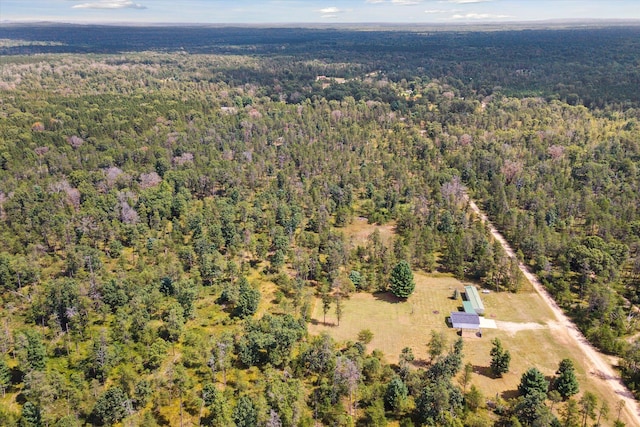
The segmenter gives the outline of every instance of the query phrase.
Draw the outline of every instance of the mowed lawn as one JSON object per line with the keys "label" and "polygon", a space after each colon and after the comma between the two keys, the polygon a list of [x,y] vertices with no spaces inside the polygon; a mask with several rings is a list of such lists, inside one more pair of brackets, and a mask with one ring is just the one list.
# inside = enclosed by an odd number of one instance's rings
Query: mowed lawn
{"label": "mowed lawn", "polygon": [[[526,288],[515,294],[505,292],[481,294],[486,310],[486,317],[501,322],[507,322],[502,329],[484,330],[481,338],[476,337],[464,338],[464,363],[471,362],[474,366],[473,383],[479,387],[487,398],[494,398],[496,394],[506,398],[514,397],[522,373],[534,365],[550,378],[554,374],[562,358],[570,358],[575,362],[578,379],[582,390],[589,390],[595,393],[599,399],[607,398],[610,408],[615,408],[617,397],[603,394],[595,379],[586,372],[583,355],[567,337],[565,333],[558,333],[548,325],[556,320],[541,297],[530,288]],[[431,330],[444,331],[449,343],[453,343],[459,336],[457,331],[449,327],[446,320],[450,312],[461,308],[461,300],[451,299],[454,289],[462,291],[465,284],[450,276],[438,274],[432,275],[414,272],[416,291],[405,301],[398,300],[389,294],[354,294],[344,302],[344,310],[339,327],[335,314],[335,305],[331,306],[324,325],[321,301],[316,301],[311,324],[309,328],[312,335],[327,332],[338,341],[357,340],[358,331],[369,328],[375,336],[368,346],[368,350],[379,349],[384,353],[388,362],[396,363],[403,347],[411,347],[418,360],[429,362],[428,345]],[[503,378],[497,379],[492,377],[489,371],[491,340],[497,337],[502,341],[503,345],[512,355],[511,370]]]}

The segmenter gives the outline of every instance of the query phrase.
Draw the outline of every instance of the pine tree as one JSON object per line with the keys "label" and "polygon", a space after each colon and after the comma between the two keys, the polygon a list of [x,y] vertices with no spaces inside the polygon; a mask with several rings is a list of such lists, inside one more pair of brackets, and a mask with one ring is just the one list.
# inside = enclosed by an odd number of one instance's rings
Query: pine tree
{"label": "pine tree", "polygon": [[97,421],[103,424],[112,424],[121,420],[127,415],[126,402],[128,399],[126,395],[120,387],[112,387],[102,394],[97,400],[93,410],[93,415]]}
{"label": "pine tree", "polygon": [[31,402],[26,402],[22,408],[21,425],[28,427],[38,427],[42,426],[42,418],[40,409],[35,405]]}
{"label": "pine tree", "polygon": [[233,411],[233,420],[237,427],[256,427],[258,420],[258,415],[255,407],[253,403],[251,398],[245,395],[245,396],[240,397],[236,406]]}
{"label": "pine tree", "polygon": [[547,391],[549,385],[545,377],[538,369],[534,367],[529,369],[522,375],[520,385],[519,383],[518,389],[522,395],[526,396],[532,394],[540,394],[546,396]]}
{"label": "pine tree", "polygon": [[564,400],[578,393],[579,389],[579,385],[575,373],[573,362],[569,359],[563,359],[560,363],[558,371],[556,372],[558,376],[555,382],[555,388]]}
{"label": "pine tree", "polygon": [[390,382],[387,386],[384,398],[385,405],[389,410],[394,411],[399,411],[402,407],[403,402],[405,401],[408,395],[408,388],[404,383],[401,378],[396,376]]}
{"label": "pine tree", "polygon": [[391,285],[391,291],[397,298],[408,298],[413,292],[415,288],[415,282],[408,262],[403,260],[398,263],[394,268],[391,273],[390,281]]}
{"label": "pine tree", "polygon": [[20,353],[22,357],[20,361],[23,370],[44,370],[46,363],[46,348],[39,333],[31,330],[27,330],[22,333],[26,339],[23,342],[24,348]]}
{"label": "pine tree", "polygon": [[509,351],[503,349],[501,342],[497,337],[492,342],[493,346],[490,352],[491,358],[491,369],[494,374],[499,377],[508,372],[511,358]]}
{"label": "pine tree", "polygon": [[474,385],[472,385],[470,390],[465,396],[465,403],[468,409],[474,412],[482,405],[483,396],[480,390]]}
{"label": "pine tree", "polygon": [[446,338],[444,333],[433,330],[431,332],[431,339],[428,345],[428,351],[432,362],[437,358],[442,355],[446,345]]}
{"label": "pine tree", "polygon": [[241,278],[239,281],[239,295],[234,314],[238,317],[243,318],[252,316],[257,310],[261,295],[259,291],[251,286],[245,278]]}

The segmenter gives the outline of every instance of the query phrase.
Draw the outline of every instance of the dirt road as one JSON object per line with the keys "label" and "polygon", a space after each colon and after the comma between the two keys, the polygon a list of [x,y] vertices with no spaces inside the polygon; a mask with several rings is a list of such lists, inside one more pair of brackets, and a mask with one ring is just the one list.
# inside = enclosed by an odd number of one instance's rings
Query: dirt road
{"label": "dirt road", "polygon": [[[602,354],[597,351],[586,339],[571,320],[566,316],[533,273],[524,264],[520,263],[519,268],[532,285],[536,291],[547,304],[554,314],[557,322],[550,322],[549,327],[554,330],[554,335],[564,334],[568,336],[567,342],[574,341],[584,354],[589,373],[594,376],[596,381],[602,384],[603,390],[607,387],[625,403],[623,411],[630,425],[640,426],[640,417],[637,403],[632,394],[626,387],[618,375]],[[480,209],[475,202],[467,197],[471,209],[487,224],[492,235],[502,246],[507,254],[511,257],[515,256],[513,249]],[[611,412],[616,413],[613,407]]]}

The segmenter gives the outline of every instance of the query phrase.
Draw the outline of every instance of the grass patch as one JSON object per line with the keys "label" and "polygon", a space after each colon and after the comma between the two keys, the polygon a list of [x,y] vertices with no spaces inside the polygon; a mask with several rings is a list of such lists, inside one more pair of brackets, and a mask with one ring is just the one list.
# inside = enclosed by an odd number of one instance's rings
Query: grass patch
{"label": "grass patch", "polygon": [[[570,358],[575,362],[577,375],[582,391],[588,390],[594,392],[600,400],[607,399],[610,408],[614,408],[618,400],[616,396],[606,395],[599,390],[599,384],[585,367],[584,356],[572,343],[563,339],[566,334],[555,334],[548,324],[555,321],[550,310],[538,294],[527,289],[518,293],[499,293],[481,294],[486,310],[486,317],[525,326],[523,330],[483,330],[483,337],[464,338],[464,363],[470,362],[475,367],[472,381],[489,400],[499,395],[506,399],[515,396],[520,377],[529,368],[535,366],[549,378],[554,375],[560,361],[564,358]],[[403,347],[411,347],[418,362],[429,362],[427,346],[431,330],[442,331],[451,345],[458,337],[458,332],[447,325],[446,320],[450,312],[460,309],[461,301],[451,299],[454,289],[463,290],[464,283],[450,276],[441,274],[431,275],[414,271],[416,290],[406,301],[398,300],[390,294],[373,294],[357,293],[344,302],[344,311],[338,327],[333,304],[323,324],[322,303],[317,299],[312,314],[312,319],[309,329],[312,334],[327,332],[337,341],[356,340],[359,330],[370,329],[375,335],[368,346],[369,350],[378,349],[385,353],[388,362],[396,363]],[[511,352],[512,358],[509,372],[502,378],[494,378],[489,371],[491,342],[496,337],[502,341],[504,347]],[[540,329],[527,329],[526,324],[530,324]]]}
{"label": "grass patch", "polygon": [[395,225],[394,221],[389,222],[382,225],[373,224],[369,224],[367,219],[363,217],[355,217],[351,223],[344,227],[336,230],[341,231],[349,238],[348,242],[352,247],[361,246],[365,246],[369,237],[375,230],[379,230],[381,241],[388,246],[394,236]]}

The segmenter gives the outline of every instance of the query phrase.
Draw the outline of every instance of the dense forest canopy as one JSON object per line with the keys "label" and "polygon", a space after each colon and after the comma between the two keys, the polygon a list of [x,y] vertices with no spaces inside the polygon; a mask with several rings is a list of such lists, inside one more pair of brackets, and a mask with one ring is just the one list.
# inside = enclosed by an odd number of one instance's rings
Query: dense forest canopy
{"label": "dense forest canopy", "polygon": [[[358,74],[352,67],[359,65],[362,72],[381,71],[393,81],[410,80],[417,78],[447,78],[456,82],[460,89],[467,88],[481,94],[489,95],[499,87],[508,95],[554,97],[575,104],[597,107],[613,104],[636,104],[640,101],[636,90],[640,81],[637,52],[640,48],[640,29],[636,26],[599,26],[559,27],[552,30],[523,26],[507,31],[497,31],[490,26],[487,31],[474,31],[473,27],[460,27],[452,31],[447,26],[426,26],[407,31],[401,27],[361,26],[356,30],[340,27],[296,28],[222,27],[203,26],[131,27],[43,24],[35,25],[5,24],[0,30],[0,39],[21,40],[21,44],[10,43],[0,47],[0,55],[18,55],[40,53],[94,53],[111,54],[146,51],[187,53],[191,54],[246,55],[263,59],[271,58],[280,63],[305,59],[350,65],[341,74],[342,78]],[[303,70],[292,69],[284,76],[265,67],[258,73],[245,69],[241,82],[270,84],[274,74],[288,81],[304,76]]]}
{"label": "dense forest canopy", "polygon": [[[298,29],[179,27],[22,26],[4,24],[0,30],[0,287],[0,382],[7,408],[0,408],[2,425],[109,425],[126,419],[138,425],[181,424],[260,426],[383,424],[392,418],[404,425],[547,425],[571,419],[574,389],[570,360],[559,368],[568,418],[546,402],[549,382],[534,368],[524,374],[518,398],[478,412],[480,390],[461,387],[456,377],[465,375],[462,340],[445,349],[433,335],[433,358],[423,370],[414,368],[410,349],[403,350],[397,365],[388,365],[382,353],[367,348],[371,332],[363,331],[357,342],[337,343],[327,335],[311,336],[306,332],[312,305],[317,302],[340,313],[342,301],[355,291],[382,292],[413,270],[445,272],[499,291],[517,292],[523,281],[515,258],[509,258],[467,206],[466,191],[476,198],[585,334],[599,349],[622,357],[622,373],[634,392],[640,379],[640,346],[636,341],[636,304],[640,299],[640,213],[638,207],[640,144],[640,36],[638,27],[493,31]],[[374,224],[394,224],[395,236],[387,242],[374,232],[364,245],[353,245],[344,232],[356,217]],[[580,402],[586,420],[594,412],[587,392]],[[399,294],[404,299],[415,289],[412,278]],[[500,373],[504,372],[505,349],[498,347]]]}

